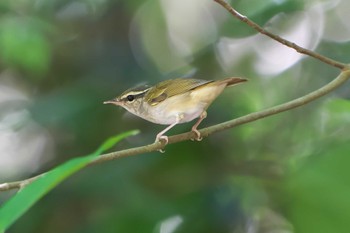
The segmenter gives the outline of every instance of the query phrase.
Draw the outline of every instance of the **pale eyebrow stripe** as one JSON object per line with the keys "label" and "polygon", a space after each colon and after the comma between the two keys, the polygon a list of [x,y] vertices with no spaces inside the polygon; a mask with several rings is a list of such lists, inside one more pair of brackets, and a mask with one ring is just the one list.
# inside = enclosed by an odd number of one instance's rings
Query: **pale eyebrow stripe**
{"label": "pale eyebrow stripe", "polygon": [[121,99],[124,99],[128,97],[126,96],[132,95],[136,98],[138,98],[144,96],[145,94],[150,88],[147,88],[147,89],[140,91],[131,91],[127,93],[122,96],[121,95]]}

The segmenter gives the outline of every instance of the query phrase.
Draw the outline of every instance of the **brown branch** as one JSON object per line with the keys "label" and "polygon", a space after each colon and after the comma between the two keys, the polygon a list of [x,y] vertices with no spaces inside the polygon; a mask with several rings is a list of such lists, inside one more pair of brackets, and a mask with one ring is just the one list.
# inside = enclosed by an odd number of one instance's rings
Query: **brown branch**
{"label": "brown branch", "polygon": [[0,192],[3,191],[5,191],[13,189],[20,189],[27,185],[28,184],[32,183],[35,180],[45,174],[46,173],[43,173],[38,175],[24,180],[12,182],[0,184]]}
{"label": "brown branch", "polygon": [[[289,110],[293,109],[306,104],[319,98],[331,92],[344,83],[350,78],[350,67],[347,67],[347,69],[340,73],[334,80],[322,87],[306,95],[285,103],[260,111],[253,113],[219,124],[199,130],[203,138],[208,136],[214,133],[222,131],[233,127],[251,122],[273,115]],[[102,155],[90,164],[93,164],[115,159],[159,150],[164,147],[160,142],[140,147],[110,153]],[[188,132],[186,133],[180,134],[169,137],[169,144],[171,144],[195,138],[194,132]]]}
{"label": "brown branch", "polygon": [[[323,62],[338,68],[342,68],[342,71],[334,80],[320,88],[306,95],[285,103],[260,111],[253,113],[219,124],[199,130],[203,138],[220,131],[251,122],[273,115],[302,106],[323,96],[331,92],[346,82],[350,77],[350,66],[333,60],[311,51],[303,48],[276,35],[265,30],[255,23],[239,13],[223,0],[214,0],[224,7],[233,15],[250,26],[262,33],[283,44],[296,50],[297,52],[305,54],[315,58]],[[101,155],[88,165],[91,165],[125,157],[141,154],[154,151],[162,150],[166,146],[159,142],[157,142],[152,144],[114,152]],[[25,180],[0,184],[0,191],[4,191],[14,189],[18,189],[30,183],[43,174]],[[180,134],[169,137],[169,141],[168,144],[172,144],[183,141],[195,138],[197,136],[190,132]]]}
{"label": "brown branch", "polygon": [[298,52],[315,58],[325,63],[338,68],[343,69],[346,67],[346,64],[339,62],[312,51],[304,48],[279,36],[272,33],[266,30],[251,20],[246,16],[241,14],[237,11],[229,4],[224,0],[213,0],[222,6],[228,11],[236,18],[243,22],[260,33],[265,35],[282,44],[296,50]]}
{"label": "brown branch", "polygon": [[[251,122],[273,115],[304,105],[321,97],[331,92],[344,83],[350,78],[350,67],[346,67],[344,71],[339,74],[339,76],[329,83],[322,87],[304,96],[282,104],[257,112],[253,113],[219,124],[199,130],[203,138],[220,131]],[[151,152],[163,149],[164,145],[160,141],[152,144],[109,153],[101,155],[88,165],[91,165],[130,156]],[[0,191],[4,191],[12,189],[18,189],[35,180],[38,177],[34,177],[22,181],[0,184]],[[193,132],[189,132],[180,134],[169,137],[169,144],[172,144],[191,139],[196,137]]]}

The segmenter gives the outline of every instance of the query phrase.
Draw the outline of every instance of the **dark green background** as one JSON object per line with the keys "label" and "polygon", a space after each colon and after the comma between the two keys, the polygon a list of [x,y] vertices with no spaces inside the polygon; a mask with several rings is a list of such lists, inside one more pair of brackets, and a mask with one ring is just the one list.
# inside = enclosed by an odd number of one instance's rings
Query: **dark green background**
{"label": "dark green background", "polygon": [[[141,134],[119,143],[115,150],[138,146],[153,142],[155,136],[163,127],[126,114],[124,110],[102,104],[103,100],[111,99],[129,87],[146,82],[151,84],[168,78],[181,77],[195,77],[205,79],[217,79],[233,76],[242,76],[249,79],[249,83],[228,89],[209,108],[208,117],[201,126],[208,126],[291,100],[323,85],[338,75],[337,70],[311,58],[300,59],[282,71],[271,74],[262,73],[257,64],[262,58],[257,49],[268,41],[243,23],[229,16],[225,10],[213,1],[179,2],[195,16],[200,15],[197,25],[188,17],[190,36],[184,37],[190,47],[186,56],[172,47],[171,33],[182,33],[169,27],[169,14],[188,19],[186,14],[166,1],[70,0],[50,0],[13,1],[6,0],[0,2],[0,88],[9,87],[27,96],[26,100],[10,99],[0,102],[1,145],[0,163],[5,164],[5,154],[10,143],[6,135],[10,131],[18,137],[21,155],[26,153],[26,142],[34,137],[49,137],[50,146],[38,152],[42,154],[39,160],[34,154],[29,170],[14,166],[11,172],[0,171],[0,182],[22,179],[45,171],[74,157],[87,154],[94,150],[109,136],[133,129],[141,129]],[[348,232],[350,213],[350,143],[350,121],[349,84],[344,85],[336,91],[304,107],[218,133],[200,142],[185,142],[167,146],[165,154],[150,153],[113,161],[84,169],[48,194],[10,228],[9,232],[188,232],[308,232]],[[311,25],[321,29],[314,50],[342,62],[349,62],[350,46],[345,36],[350,34],[350,29],[341,24],[338,16],[346,6],[346,0],[328,8],[321,0],[307,1],[286,0],[280,1],[241,0],[232,2],[239,11],[259,23],[278,33],[301,24],[301,16],[309,16]],[[237,61],[226,66],[219,54],[218,44],[225,38],[248,41],[255,37],[255,44],[237,55]],[[192,128],[190,123],[173,128],[168,134],[184,132]],[[11,114],[24,112],[25,116],[10,124],[8,120]],[[175,231],[166,231],[165,226],[172,220],[178,223]],[[313,35],[314,29],[306,27],[299,36]],[[13,192],[0,193],[0,203],[5,201]],[[34,124],[38,127],[23,136],[21,132]],[[213,21],[205,21],[208,11],[212,12]],[[201,31],[211,27],[212,31],[206,34]]]}

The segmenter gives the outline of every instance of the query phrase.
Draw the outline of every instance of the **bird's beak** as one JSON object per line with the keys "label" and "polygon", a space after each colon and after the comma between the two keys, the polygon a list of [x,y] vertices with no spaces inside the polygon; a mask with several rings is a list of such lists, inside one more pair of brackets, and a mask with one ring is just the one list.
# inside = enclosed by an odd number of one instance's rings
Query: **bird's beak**
{"label": "bird's beak", "polygon": [[103,104],[112,104],[120,106],[121,104],[121,102],[116,99],[111,99],[113,100],[104,101]]}

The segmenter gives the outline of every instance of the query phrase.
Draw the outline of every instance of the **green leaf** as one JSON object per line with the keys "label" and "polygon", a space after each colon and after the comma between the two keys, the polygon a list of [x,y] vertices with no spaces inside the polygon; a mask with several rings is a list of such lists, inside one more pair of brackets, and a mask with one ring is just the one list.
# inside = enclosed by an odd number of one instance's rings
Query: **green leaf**
{"label": "green leaf", "polygon": [[108,139],[99,147],[95,153],[99,154],[109,149],[115,145],[116,143],[125,138],[131,136],[137,135],[139,132],[139,130],[132,130],[134,131],[129,131],[112,137]]}
{"label": "green leaf", "polygon": [[45,173],[34,181],[26,186],[21,190],[11,199],[3,205],[0,209],[0,232],[4,231],[12,224],[42,197],[59,184],[64,180],[84,167],[98,156],[104,151],[109,149],[118,142],[123,139],[129,136],[136,135],[139,131],[134,129],[133,131],[129,131],[110,138],[107,140],[93,153],[84,157],[81,157],[70,160],[63,164]]}

